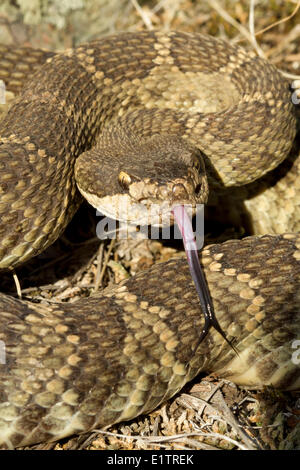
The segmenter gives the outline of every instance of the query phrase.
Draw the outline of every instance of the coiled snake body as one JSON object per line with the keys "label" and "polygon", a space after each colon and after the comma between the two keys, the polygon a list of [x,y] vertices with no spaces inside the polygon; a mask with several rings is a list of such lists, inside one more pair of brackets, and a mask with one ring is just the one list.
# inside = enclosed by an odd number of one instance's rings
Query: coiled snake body
{"label": "coiled snake body", "polygon": [[[202,172],[204,159],[211,188],[249,184],[279,164],[289,153],[295,136],[296,120],[287,82],[276,69],[253,54],[201,34],[142,32],[113,36],[58,54],[1,48],[0,75],[16,91],[22,91],[1,123],[0,162],[0,268],[11,269],[42,251],[59,236],[77,207],[77,195],[73,176],[75,158],[78,184],[80,191],[111,215],[109,207],[116,202],[115,196],[139,207],[147,207],[146,195],[153,203],[171,193],[173,200],[187,202],[190,190],[193,203],[200,201],[207,187]],[[72,304],[40,305],[23,302],[4,295],[0,297],[0,339],[5,346],[6,360],[0,367],[0,445],[9,448],[58,438],[129,419],[149,411],[176,393],[189,380],[202,370],[213,371],[246,386],[257,387],[270,384],[282,389],[298,389],[300,384],[299,366],[292,359],[293,343],[299,336],[300,235],[295,233],[252,238],[206,247],[201,257],[219,323],[229,338],[235,338],[239,356],[212,330],[198,349],[194,351],[203,319],[185,261],[171,260],[102,293]],[[36,68],[35,73],[23,88],[24,76]],[[91,181],[87,165],[97,177]],[[295,183],[294,193],[295,205],[299,199]],[[101,156],[101,164],[96,164],[96,152]],[[154,183],[155,170],[159,177]]]}

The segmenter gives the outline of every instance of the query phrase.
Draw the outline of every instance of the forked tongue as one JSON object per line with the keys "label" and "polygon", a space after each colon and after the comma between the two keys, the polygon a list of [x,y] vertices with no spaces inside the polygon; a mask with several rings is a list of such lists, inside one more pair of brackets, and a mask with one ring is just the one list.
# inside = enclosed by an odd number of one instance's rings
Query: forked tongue
{"label": "forked tongue", "polygon": [[193,280],[198,294],[201,306],[205,319],[204,325],[194,351],[196,350],[209,331],[210,327],[214,327],[234,350],[237,353],[236,349],[227,338],[220,325],[216,317],[207,283],[199,261],[197,247],[193,232],[192,225],[188,214],[184,206],[185,205],[175,205],[172,209],[175,219],[181,233],[190,271]]}

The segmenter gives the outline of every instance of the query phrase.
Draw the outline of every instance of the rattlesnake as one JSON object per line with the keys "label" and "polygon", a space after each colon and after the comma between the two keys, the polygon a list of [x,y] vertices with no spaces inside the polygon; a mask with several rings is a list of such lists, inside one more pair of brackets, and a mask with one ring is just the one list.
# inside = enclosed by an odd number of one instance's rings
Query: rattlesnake
{"label": "rattlesnake", "polygon": [[[162,199],[171,193],[171,202],[204,202],[207,195],[206,177],[203,173],[203,157],[211,191],[230,186],[247,185],[278,165],[289,154],[296,132],[296,119],[288,83],[272,65],[239,47],[234,47],[221,40],[199,34],[179,33],[141,32],[115,35],[57,54],[3,47],[0,63],[1,76],[19,94],[1,124],[0,165],[0,268],[12,269],[43,250],[59,236],[79,204],[73,175],[75,158],[79,189],[109,215],[116,215],[115,192],[123,200],[136,203],[138,219],[147,204],[146,197],[162,205]],[[298,389],[300,384],[299,366],[292,359],[294,342],[299,338],[300,235],[296,232],[274,236],[253,237],[204,248],[201,257],[219,323],[230,339],[234,338],[238,356],[217,332],[211,331],[198,348],[194,348],[204,321],[185,261],[172,260],[159,265],[99,294],[72,304],[30,304],[5,295],[0,296],[0,339],[5,347],[5,363],[0,365],[0,445],[10,448],[50,440],[129,419],[151,410],[178,391],[201,370],[213,371],[248,387],[261,387],[268,384],[285,389]],[[90,157],[89,165],[96,178],[92,182],[84,159]],[[95,162],[96,149],[103,159],[100,168]],[[23,88],[24,76],[34,73]],[[295,183],[295,204],[300,200]]]}

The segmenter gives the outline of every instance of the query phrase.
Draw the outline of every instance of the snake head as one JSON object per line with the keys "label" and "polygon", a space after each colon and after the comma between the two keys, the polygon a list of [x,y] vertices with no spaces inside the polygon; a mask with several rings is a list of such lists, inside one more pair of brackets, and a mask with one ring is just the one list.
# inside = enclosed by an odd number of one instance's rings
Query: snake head
{"label": "snake head", "polygon": [[167,226],[174,223],[172,208],[174,204],[189,205],[196,209],[196,205],[206,202],[208,195],[208,185],[203,160],[200,151],[178,136],[155,135],[147,139],[137,139],[132,142],[123,141],[121,148],[115,149],[113,143],[111,148],[97,146],[94,150],[80,156],[76,164],[76,179],[79,190],[87,200],[103,214],[115,219],[141,225]]}

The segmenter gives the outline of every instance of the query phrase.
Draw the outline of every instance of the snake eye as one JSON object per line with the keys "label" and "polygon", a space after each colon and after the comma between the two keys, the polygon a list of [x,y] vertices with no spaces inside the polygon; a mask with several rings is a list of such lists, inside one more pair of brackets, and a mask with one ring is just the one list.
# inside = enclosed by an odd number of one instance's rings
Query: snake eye
{"label": "snake eye", "polygon": [[121,187],[126,190],[128,189],[130,184],[131,184],[132,180],[129,174],[125,172],[121,171],[118,176],[118,180]]}

